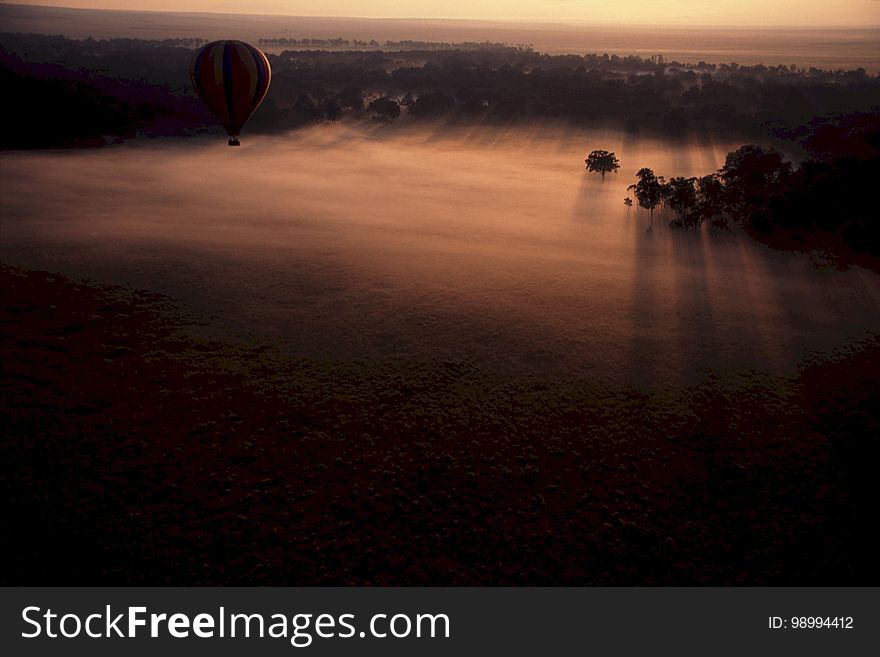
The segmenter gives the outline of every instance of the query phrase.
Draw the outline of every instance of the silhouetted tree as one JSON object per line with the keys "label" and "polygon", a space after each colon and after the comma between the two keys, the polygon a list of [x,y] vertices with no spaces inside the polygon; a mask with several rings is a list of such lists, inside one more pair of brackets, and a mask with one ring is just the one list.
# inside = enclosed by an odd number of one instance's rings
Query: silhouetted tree
{"label": "silhouetted tree", "polygon": [[299,94],[293,104],[286,113],[287,118],[291,125],[296,126],[313,122],[324,118],[324,112],[314,101],[308,94]]}
{"label": "silhouetted tree", "polygon": [[678,225],[697,227],[701,221],[700,215],[697,211],[697,201],[696,178],[672,177],[663,187],[663,194],[669,207],[676,213]]}
{"label": "silhouetted tree", "polygon": [[588,156],[585,161],[586,169],[591,172],[600,172],[604,181],[606,173],[615,171],[620,168],[619,161],[615,153],[602,150],[594,150]]}
{"label": "silhouetted tree", "polygon": [[372,101],[368,107],[368,112],[372,113],[373,117],[379,119],[389,121],[398,118],[401,113],[400,105],[396,99],[385,96]]}
{"label": "silhouetted tree", "polygon": [[421,94],[410,108],[410,112],[415,116],[420,117],[429,117],[440,116],[446,114],[455,106],[455,99],[439,90],[434,92]]}
{"label": "silhouetted tree", "polygon": [[764,205],[772,194],[791,172],[791,163],[784,161],[782,154],[775,150],[755,145],[745,145],[727,155],[724,166],[719,172],[727,188],[728,202],[755,205]]}
{"label": "silhouetted tree", "polygon": [[633,191],[639,203],[639,206],[650,211],[651,215],[651,224],[653,224],[653,212],[663,199],[663,179],[656,176],[651,168],[642,168],[637,173],[638,183],[629,186],[628,189]]}
{"label": "silhouetted tree", "polygon": [[362,111],[364,107],[363,94],[360,88],[354,87],[345,87],[336,97],[336,98],[343,108],[349,108],[357,112]]}
{"label": "silhouetted tree", "polygon": [[330,121],[336,121],[342,118],[344,112],[342,106],[336,98],[327,99],[322,106],[322,109],[326,117]]}
{"label": "silhouetted tree", "polygon": [[701,177],[697,183],[697,209],[702,221],[709,221],[718,226],[726,226],[726,192],[723,181],[719,173],[715,173]]}

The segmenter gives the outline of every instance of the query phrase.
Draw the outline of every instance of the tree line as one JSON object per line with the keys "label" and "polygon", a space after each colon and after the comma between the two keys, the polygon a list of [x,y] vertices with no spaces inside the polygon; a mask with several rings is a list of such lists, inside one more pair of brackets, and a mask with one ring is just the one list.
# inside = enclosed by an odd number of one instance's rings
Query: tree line
{"label": "tree line", "polygon": [[[735,223],[754,233],[767,234],[780,229],[794,232],[806,230],[835,233],[854,251],[880,256],[880,214],[871,190],[880,178],[880,113],[855,113],[812,122],[802,128],[802,145],[809,156],[796,167],[776,150],[757,145],[745,145],[727,155],[724,164],[718,171],[699,177],[673,177],[667,180],[646,167],[637,170],[635,183],[629,187],[640,207],[650,212],[652,223],[655,210],[668,211],[672,227],[695,229],[706,223],[723,228]],[[624,203],[631,207],[633,199],[627,198]]]}
{"label": "tree line", "polygon": [[462,50],[508,49],[509,44],[486,41],[482,42],[440,42],[417,40],[386,40],[381,43],[375,40],[347,39],[342,37],[328,38],[300,38],[274,37],[258,39],[258,45],[291,48],[330,48],[386,50]]}
{"label": "tree line", "polygon": [[[525,47],[492,45],[474,50],[341,51],[289,50],[269,57],[273,70],[273,83],[266,100],[249,125],[247,130],[267,133],[284,131],[311,123],[337,120],[348,114],[390,121],[409,118],[502,123],[551,119],[585,125],[601,124],[676,136],[698,131],[753,138],[773,133],[788,139],[791,132],[814,116],[880,108],[880,78],[862,71],[821,71],[782,66],[692,65],[652,58],[601,54],[549,56]],[[0,34],[0,67],[12,87],[4,88],[12,97],[29,100],[4,109],[20,128],[14,138],[17,147],[42,144],[44,125],[31,119],[36,102],[63,106],[66,96],[51,80],[68,82],[82,91],[83,111],[103,112],[107,107],[121,106],[126,125],[111,124],[114,134],[184,135],[215,128],[216,122],[197,100],[190,86],[188,70],[195,49],[166,42],[125,39],[73,40],[58,36]],[[56,145],[97,136],[74,120],[56,130]]]}

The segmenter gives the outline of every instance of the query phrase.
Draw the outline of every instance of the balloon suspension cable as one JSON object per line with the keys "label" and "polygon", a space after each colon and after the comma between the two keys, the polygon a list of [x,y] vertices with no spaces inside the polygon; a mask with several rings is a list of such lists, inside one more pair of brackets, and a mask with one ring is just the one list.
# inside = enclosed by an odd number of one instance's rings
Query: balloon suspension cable
{"label": "balloon suspension cable", "polygon": [[240,142],[237,136],[234,136],[230,138],[228,142],[228,146],[240,146]]}

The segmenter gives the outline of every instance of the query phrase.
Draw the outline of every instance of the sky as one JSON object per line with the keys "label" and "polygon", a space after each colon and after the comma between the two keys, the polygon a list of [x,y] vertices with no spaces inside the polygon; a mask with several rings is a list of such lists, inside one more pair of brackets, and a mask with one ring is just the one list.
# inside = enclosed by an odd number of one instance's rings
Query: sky
{"label": "sky", "polygon": [[446,0],[38,0],[31,2],[27,0],[1,1],[5,4],[28,4],[85,8],[235,13],[278,14],[305,16],[342,16],[386,18],[438,18],[627,24],[676,24],[726,26],[756,25],[781,26],[848,26],[859,27],[880,25],[880,0],[839,0],[813,3],[808,0]]}

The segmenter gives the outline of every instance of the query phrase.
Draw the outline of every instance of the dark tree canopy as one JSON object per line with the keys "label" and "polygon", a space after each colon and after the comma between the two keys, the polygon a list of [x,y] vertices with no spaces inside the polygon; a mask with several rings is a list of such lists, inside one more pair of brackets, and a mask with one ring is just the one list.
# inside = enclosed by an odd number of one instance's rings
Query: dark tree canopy
{"label": "dark tree canopy", "polygon": [[613,172],[620,168],[619,161],[615,153],[602,150],[594,150],[588,156],[585,161],[586,167],[588,171],[601,173],[603,180],[606,173]]}
{"label": "dark tree canopy", "polygon": [[695,225],[699,224],[697,213],[697,178],[672,177],[663,187],[663,194],[669,207],[676,213],[678,223],[684,226]]}
{"label": "dark tree canopy", "polygon": [[375,118],[383,120],[392,120],[400,116],[401,113],[400,104],[396,99],[385,96],[372,101],[369,105],[367,109]]}
{"label": "dark tree canopy", "polygon": [[757,145],[746,145],[728,154],[723,167],[716,172],[699,178],[674,177],[667,184],[646,167],[637,172],[638,182],[630,187],[643,208],[652,210],[662,202],[676,214],[670,225],[697,227],[705,221],[724,227],[731,221],[755,233],[771,233],[779,229],[792,232],[796,242],[804,239],[803,231],[833,233],[854,252],[880,255],[880,223],[871,192],[880,178],[880,116],[860,113],[851,115],[837,115],[825,121],[816,120],[800,129],[804,134],[802,141],[811,157],[795,168],[777,151]]}
{"label": "dark tree canopy", "polygon": [[[803,125],[815,117],[865,112],[875,117],[880,103],[880,77],[862,71],[825,71],[776,66],[666,62],[634,56],[600,55],[547,55],[525,48],[483,44],[462,45],[397,42],[387,44],[393,51],[363,51],[378,44],[340,39],[284,39],[265,40],[275,45],[310,46],[320,43],[320,50],[289,50],[269,55],[273,75],[271,91],[248,125],[251,132],[276,133],[349,115],[362,116],[371,99],[387,97],[401,104],[401,118],[475,120],[492,124],[549,119],[589,126],[600,122],[677,137],[696,131],[743,137],[747,141],[768,136],[801,142]],[[159,41],[71,39],[60,36],[0,33],[0,65],[8,98],[33,99],[10,109],[17,130],[0,134],[0,143],[16,148],[81,144],[107,137],[191,135],[213,129],[217,123],[201,105],[182,71],[188,69],[198,38]],[[859,126],[846,121],[825,125],[804,147],[808,153],[843,154],[839,145],[858,133]],[[64,105],[71,94],[80,110],[67,112],[70,117],[103,117],[48,126],[40,108]],[[869,152],[862,143],[846,154],[864,159]],[[78,88],[68,93],[62,85],[69,83]],[[325,47],[357,48],[330,52]],[[602,175],[616,169],[597,168]]]}
{"label": "dark tree canopy", "polygon": [[638,182],[628,187],[629,190],[633,191],[639,203],[639,206],[650,211],[653,220],[653,212],[663,199],[663,187],[664,183],[662,178],[658,178],[650,168],[642,168],[637,173]]}

